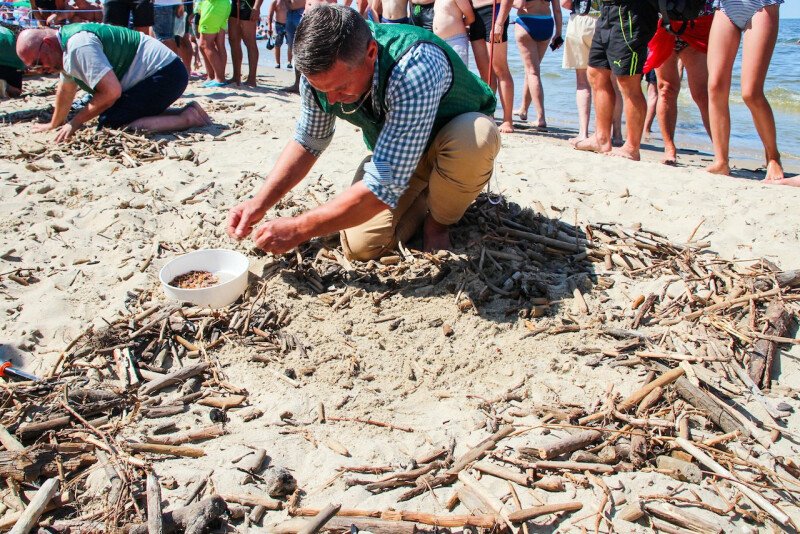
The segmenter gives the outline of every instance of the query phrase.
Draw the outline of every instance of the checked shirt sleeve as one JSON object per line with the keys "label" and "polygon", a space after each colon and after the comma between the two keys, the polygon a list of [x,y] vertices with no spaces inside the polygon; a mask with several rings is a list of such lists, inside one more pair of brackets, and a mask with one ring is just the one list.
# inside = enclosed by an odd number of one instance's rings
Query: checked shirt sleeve
{"label": "checked shirt sleeve", "polygon": [[430,135],[441,99],[451,85],[453,76],[451,67],[444,52],[436,45],[422,43],[407,52],[394,68],[387,84],[385,100],[387,109],[385,123],[376,143],[371,161],[365,165],[364,184],[377,198],[391,208],[395,208],[400,198],[407,188],[410,179],[419,162]]}
{"label": "checked shirt sleeve", "polygon": [[320,108],[313,95],[312,90],[305,77],[301,77],[300,84],[300,92],[302,96],[301,113],[295,132],[294,139],[313,155],[319,157],[331,142],[335,128],[335,116],[325,112]]}

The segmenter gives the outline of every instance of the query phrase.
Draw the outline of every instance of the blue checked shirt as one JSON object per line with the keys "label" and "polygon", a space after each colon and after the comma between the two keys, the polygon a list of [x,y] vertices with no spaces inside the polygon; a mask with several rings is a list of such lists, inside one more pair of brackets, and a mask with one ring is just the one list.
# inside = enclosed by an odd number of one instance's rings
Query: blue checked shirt
{"label": "blue checked shirt", "polygon": [[[412,48],[400,59],[390,75],[385,92],[385,103],[386,120],[375,145],[372,160],[365,165],[363,183],[377,198],[391,208],[395,208],[420,160],[431,132],[440,101],[452,84],[453,76],[452,69],[444,52],[437,46],[427,43],[419,43]],[[314,98],[310,85],[303,76],[301,81],[302,109],[294,139],[312,154],[319,156],[328,146],[334,133],[336,116],[323,112]],[[376,61],[372,94],[376,93],[378,81],[378,66]],[[381,102],[372,102],[377,112]]]}

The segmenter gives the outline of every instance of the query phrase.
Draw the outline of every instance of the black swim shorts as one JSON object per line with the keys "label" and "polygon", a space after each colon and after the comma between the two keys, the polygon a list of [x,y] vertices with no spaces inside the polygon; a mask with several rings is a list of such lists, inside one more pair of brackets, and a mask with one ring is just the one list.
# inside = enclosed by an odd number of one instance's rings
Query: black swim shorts
{"label": "black swim shorts", "polygon": [[[475,9],[475,21],[470,25],[469,32],[469,37],[470,41],[484,40],[486,42],[490,41],[492,29],[492,5],[489,5]],[[509,17],[507,17],[503,27],[501,42],[508,42]],[[498,2],[495,11],[495,18],[497,16],[500,6]]]}
{"label": "black swim shorts", "polygon": [[615,1],[604,1],[601,7],[601,15],[597,24],[590,51],[588,63],[590,67],[610,70],[617,76],[630,76],[642,74],[647,55],[647,45],[654,35],[658,25],[658,13],[651,3],[640,0],[617,0]]}
{"label": "black swim shorts", "polygon": [[433,32],[434,3],[432,1],[430,4],[412,4],[412,12],[411,21],[412,25],[424,28]]}
{"label": "black swim shorts", "polygon": [[134,28],[154,26],[154,11],[153,0],[106,0],[103,4],[103,23],[124,27],[128,27],[131,16],[132,15]]}
{"label": "black swim shorts", "polygon": [[172,62],[127,90],[123,91],[119,99],[109,108],[99,115],[99,126],[104,127],[118,128],[129,124],[140,118],[156,116],[161,114],[171,106],[177,99],[181,97],[187,86],[189,75],[181,59],[176,57]]}

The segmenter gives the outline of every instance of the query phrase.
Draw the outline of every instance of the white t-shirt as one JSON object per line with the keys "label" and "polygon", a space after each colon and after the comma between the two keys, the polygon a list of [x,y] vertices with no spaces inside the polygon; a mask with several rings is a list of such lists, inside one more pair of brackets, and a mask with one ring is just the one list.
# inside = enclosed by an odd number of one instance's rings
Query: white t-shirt
{"label": "white t-shirt", "polygon": [[[63,56],[63,74],[80,80],[93,89],[108,72],[113,69],[103,51],[102,43],[97,35],[88,31],[81,31],[72,36],[67,42],[67,48]],[[129,89],[178,58],[176,54],[157,40],[143,34],[136,54],[128,70],[120,82],[123,91]]]}

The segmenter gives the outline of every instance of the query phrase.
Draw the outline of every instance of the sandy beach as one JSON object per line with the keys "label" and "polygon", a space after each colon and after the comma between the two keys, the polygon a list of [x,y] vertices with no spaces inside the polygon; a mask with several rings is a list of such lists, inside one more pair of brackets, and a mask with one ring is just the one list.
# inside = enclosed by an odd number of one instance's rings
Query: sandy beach
{"label": "sandy beach", "polygon": [[[193,481],[206,477],[216,493],[262,495],[261,481],[237,469],[234,462],[253,448],[264,448],[274,465],[289,469],[305,493],[301,505],[320,509],[334,501],[348,508],[380,510],[392,508],[441,513],[454,488],[443,487],[401,504],[396,499],[408,487],[375,494],[357,484],[347,486],[340,465],[409,465],[409,460],[454,442],[456,458],[508,421],[529,429],[504,440],[503,447],[515,448],[553,439],[539,422],[538,408],[555,405],[585,408],[604,402],[610,384],[623,399],[641,386],[645,367],[590,363],[599,351],[613,348],[616,341],[592,332],[604,322],[626,324],[637,314],[631,303],[639,295],[668,293],[673,281],[665,274],[633,276],[595,261],[592,272],[546,272],[541,279],[562,288],[547,298],[556,303],[544,317],[519,317],[526,299],[496,293],[479,303],[480,266],[496,261],[472,255],[480,236],[456,228],[457,255],[440,260],[453,263],[435,283],[385,286],[334,279],[321,295],[310,289],[290,260],[257,254],[250,241],[233,242],[224,234],[227,210],[259,185],[293,131],[300,100],[277,89],[291,82],[292,73],[263,69],[259,89],[204,89],[194,80],[181,101],[199,100],[215,125],[174,135],[150,136],[144,148],[131,139],[125,149],[137,161],[153,143],[167,156],[139,163],[94,155],[86,145],[55,146],[52,133],[31,134],[29,112],[52,106],[55,78],[26,82],[26,90],[37,95],[1,103],[7,122],[0,130],[0,286],[3,316],[0,339],[27,372],[47,376],[66,345],[90,326],[98,330],[124,316],[165,301],[157,271],[176,254],[201,248],[232,248],[250,256],[253,279],[264,276],[266,305],[286,314],[281,331],[302,347],[276,354],[234,341],[214,353],[227,382],[247,391],[246,405],[229,411],[226,435],[200,444],[205,457],[162,459],[152,465],[162,479],[176,481],[162,490],[165,501],[179,502]],[[708,242],[706,252],[747,268],[762,257],[782,270],[800,269],[800,189],[761,184],[754,169],[737,167],[732,178],[703,173],[710,153],[683,151],[678,168],[660,165],[661,149],[646,143],[642,163],[575,151],[566,140],[573,133],[554,129],[541,133],[519,122],[517,133],[505,136],[490,189],[511,203],[578,230],[601,223],[652,230],[673,243]],[[356,129],[340,120],[333,142],[309,175],[270,215],[292,215],[317,205],[348,185],[366,150]],[[697,495],[712,506],[727,507],[710,484],[688,486],[652,469],[604,475],[618,509],[644,494]],[[578,500],[585,508],[561,520],[548,515],[536,520],[539,532],[592,530],[603,492],[594,484],[569,483],[561,493],[532,489],[519,493],[523,506]],[[800,345],[783,345],[768,397],[793,409],[783,422],[796,438],[800,422]],[[174,418],[179,432],[210,424],[208,408],[196,405]],[[408,432],[350,422],[318,422],[319,403],[333,416],[378,420],[412,429]],[[268,512],[260,526],[237,522],[236,532],[271,532],[289,517],[285,511]],[[121,434],[134,440],[151,433],[163,420],[132,417]],[[725,532],[755,532],[758,527],[737,515],[719,523]],[[799,459],[800,445],[786,434],[776,445],[777,455]],[[513,390],[520,396],[498,411],[482,402]],[[485,475],[480,481],[498,497],[509,491],[505,481]],[[671,327],[651,323],[647,335],[681,335],[684,322]],[[560,335],[532,334],[536,328],[571,324],[582,327]],[[581,286],[590,313],[578,313],[570,284]],[[619,521],[609,514],[618,531],[650,531],[648,526]],[[800,508],[782,500],[782,509],[800,525]],[[719,518],[708,510],[692,507],[692,513],[713,522]],[[290,368],[299,387],[274,377]],[[264,415],[246,422],[240,414],[255,407]],[[105,482],[90,475],[98,497]],[[614,281],[613,287],[598,287],[597,277]],[[476,301],[470,306],[459,306],[462,294]],[[252,361],[259,353],[272,361]],[[461,503],[453,513],[469,513]],[[796,315],[797,301],[786,305]],[[800,172],[788,162],[786,172]]]}

